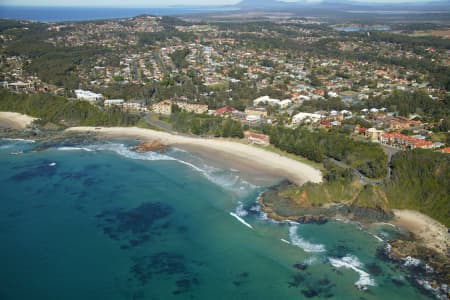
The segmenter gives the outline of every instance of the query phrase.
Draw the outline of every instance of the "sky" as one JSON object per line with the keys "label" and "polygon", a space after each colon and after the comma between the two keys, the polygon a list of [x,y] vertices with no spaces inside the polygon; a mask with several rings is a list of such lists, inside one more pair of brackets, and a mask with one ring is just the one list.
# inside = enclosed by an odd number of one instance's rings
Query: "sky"
{"label": "sky", "polygon": [[[217,5],[227,5],[239,3],[239,0],[175,0],[128,0],[124,2],[124,0],[49,0],[42,0],[38,1],[34,0],[0,0],[0,5],[29,6],[84,6],[113,7],[164,7],[176,5],[189,6],[193,6],[204,5],[208,6]],[[395,3],[410,2],[408,3],[417,2],[423,2],[426,0],[369,0],[371,1],[363,0],[353,0],[361,3],[368,2],[384,2]],[[286,2],[297,2],[294,0],[283,0]],[[321,0],[316,0],[313,2],[318,2]],[[309,0],[301,0],[305,2]]]}

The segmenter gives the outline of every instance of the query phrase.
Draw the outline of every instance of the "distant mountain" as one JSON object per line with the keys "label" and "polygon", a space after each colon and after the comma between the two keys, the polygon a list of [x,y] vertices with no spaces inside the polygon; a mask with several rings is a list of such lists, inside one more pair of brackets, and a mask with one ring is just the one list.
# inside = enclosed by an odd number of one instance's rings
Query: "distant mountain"
{"label": "distant mountain", "polygon": [[245,9],[249,8],[256,9],[266,8],[277,7],[281,7],[286,6],[286,4],[288,3],[275,0],[243,0],[237,4],[236,5],[240,7]]}
{"label": "distant mountain", "polygon": [[296,2],[287,2],[275,0],[243,0],[235,5],[238,7],[245,10],[253,9],[285,9],[306,7],[310,8],[327,9],[332,8],[342,10],[378,9],[389,10],[419,10],[430,11],[430,10],[446,12],[450,12],[450,0],[442,0],[418,2],[414,1],[401,3],[389,2],[367,2],[347,0],[300,0]]}

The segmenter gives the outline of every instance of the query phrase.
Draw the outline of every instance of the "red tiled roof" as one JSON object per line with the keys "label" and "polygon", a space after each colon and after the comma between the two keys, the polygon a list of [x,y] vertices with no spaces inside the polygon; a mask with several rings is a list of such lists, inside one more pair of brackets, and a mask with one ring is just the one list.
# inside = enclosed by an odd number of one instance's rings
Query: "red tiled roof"
{"label": "red tiled roof", "polygon": [[269,136],[267,135],[255,133],[251,133],[250,132],[249,137],[256,138],[263,140],[269,139]]}
{"label": "red tiled roof", "polygon": [[443,148],[441,151],[441,152],[446,153],[450,153],[450,147],[446,147],[447,148]]}
{"label": "red tiled roof", "polygon": [[223,114],[229,112],[234,112],[238,110],[232,107],[221,107],[223,108],[216,109],[215,113],[218,114]]}

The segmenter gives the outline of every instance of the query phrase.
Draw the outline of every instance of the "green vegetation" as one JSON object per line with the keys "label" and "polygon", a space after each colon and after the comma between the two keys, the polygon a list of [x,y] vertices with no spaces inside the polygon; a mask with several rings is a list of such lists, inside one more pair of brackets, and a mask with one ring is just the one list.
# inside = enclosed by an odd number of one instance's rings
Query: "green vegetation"
{"label": "green vegetation", "polygon": [[[14,29],[6,29],[8,34],[15,36],[14,42],[10,43],[4,51],[6,55],[15,56],[19,56],[32,60],[25,65],[25,70],[30,74],[36,75],[45,82],[69,89],[73,89],[78,88],[79,80],[78,72],[77,68],[87,67],[100,55],[105,55],[109,50],[97,47],[58,47],[44,40],[50,37],[53,33],[45,29],[47,25],[40,23],[28,24],[26,28]],[[13,26],[9,21],[5,23],[0,23],[0,30],[3,24],[5,29]]]}
{"label": "green vegetation", "polygon": [[325,161],[324,182],[320,184],[309,182],[300,187],[289,185],[282,189],[279,193],[283,202],[280,207],[275,203],[273,207],[277,212],[284,211],[287,207],[292,206],[291,211],[296,211],[301,216],[301,208],[316,207],[332,203],[346,204],[357,207],[381,209],[385,211],[392,209],[410,209],[419,211],[439,221],[447,226],[450,226],[450,155],[441,153],[418,149],[413,151],[399,152],[393,158],[393,167],[391,180],[381,185],[362,185],[358,178],[348,169],[343,169]]}
{"label": "green vegetation", "polygon": [[185,68],[188,66],[188,62],[186,61],[186,57],[190,52],[190,50],[186,48],[187,49],[177,50],[175,51],[169,55],[173,62],[176,68],[179,69]]}
{"label": "green vegetation", "polygon": [[243,138],[244,136],[242,127],[240,122],[232,120],[228,118],[224,118],[206,115],[202,115],[181,111],[177,108],[173,109],[169,120],[175,130],[184,133],[190,133],[196,135],[208,136],[223,137],[230,137]]}
{"label": "green vegetation", "polygon": [[418,91],[413,93],[400,91],[395,91],[392,95],[386,98],[372,98],[367,101],[367,107],[378,107],[383,106],[387,108],[391,111],[397,111],[399,115],[407,117],[411,114],[418,114],[422,116],[429,116],[433,120],[439,120],[442,118],[450,118],[450,96],[445,97],[443,101],[431,99],[426,92]]}
{"label": "green vegetation", "polygon": [[379,178],[385,176],[387,164],[387,157],[379,145],[370,143],[356,141],[344,134],[335,131],[329,132],[322,130],[311,131],[307,129],[300,127],[296,129],[291,129],[280,127],[274,127],[269,131],[271,144],[290,153],[300,155],[316,162],[322,162],[327,156],[343,162],[356,169],[366,176],[372,178]]}
{"label": "green vegetation", "polygon": [[93,126],[127,126],[136,125],[141,117],[122,112],[119,108],[102,109],[87,102],[83,101],[70,101],[63,97],[59,97],[41,93],[29,95],[12,93],[6,90],[0,89],[0,111],[8,111],[17,112],[40,118],[39,123],[43,125],[49,123],[58,124],[64,126],[74,126],[78,125]]}
{"label": "green vegetation", "polygon": [[425,150],[417,149],[413,151],[400,152],[395,155],[392,162],[393,170],[391,181],[385,187],[391,208],[408,209],[417,210],[426,214],[450,227],[450,155],[442,153]]}

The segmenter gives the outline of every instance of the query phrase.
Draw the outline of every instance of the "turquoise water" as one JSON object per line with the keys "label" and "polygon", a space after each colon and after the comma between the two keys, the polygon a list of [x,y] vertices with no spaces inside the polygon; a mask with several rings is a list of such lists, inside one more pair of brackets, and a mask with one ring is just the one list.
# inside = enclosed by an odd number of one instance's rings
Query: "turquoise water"
{"label": "turquoise water", "polygon": [[[296,299],[431,299],[409,283],[407,275],[390,263],[376,258],[376,249],[384,244],[372,234],[385,230],[380,227],[369,233],[354,224],[335,221],[322,225],[306,225],[279,223],[268,220],[259,210],[255,200],[265,187],[258,187],[242,179],[237,171],[210,167],[207,163],[187,152],[174,149],[163,155],[153,153],[139,154],[129,151],[127,144],[116,141],[78,147],[55,147],[39,152],[32,151],[36,144],[24,141],[0,140],[0,186],[2,191],[0,210],[0,299]],[[368,289],[358,289],[355,284]],[[293,266],[302,263],[298,269]]]}

